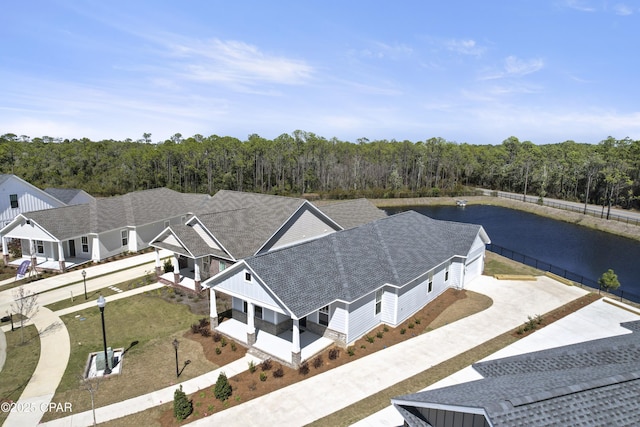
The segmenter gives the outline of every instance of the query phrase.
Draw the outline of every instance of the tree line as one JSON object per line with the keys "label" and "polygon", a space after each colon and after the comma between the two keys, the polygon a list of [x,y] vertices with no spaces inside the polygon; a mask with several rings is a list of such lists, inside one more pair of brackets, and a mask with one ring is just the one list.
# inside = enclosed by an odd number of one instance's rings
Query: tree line
{"label": "tree line", "polygon": [[245,140],[219,135],[183,137],[179,132],[163,142],[152,143],[150,132],[138,140],[61,139],[10,134],[0,135],[0,172],[14,174],[39,187],[79,188],[97,196],[105,196],[158,187],[166,187],[183,192],[214,193],[221,189],[288,195],[315,193],[322,197],[340,198],[361,197],[379,198],[420,196],[461,195],[476,187],[606,205],[617,205],[628,208],[638,207],[640,192],[640,141],[609,137],[596,145],[568,141],[540,146],[511,136],[498,145],[477,145],[451,142],[439,137],[422,141],[370,140],[363,138],[353,142],[325,138],[312,133],[298,130],[270,140],[253,133]]}

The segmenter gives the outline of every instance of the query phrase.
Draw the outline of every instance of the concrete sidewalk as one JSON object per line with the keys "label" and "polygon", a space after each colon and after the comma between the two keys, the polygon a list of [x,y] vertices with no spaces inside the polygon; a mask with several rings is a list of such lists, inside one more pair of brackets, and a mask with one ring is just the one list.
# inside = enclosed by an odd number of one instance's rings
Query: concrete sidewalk
{"label": "concrete sidewalk", "polygon": [[490,308],[474,315],[334,369],[261,397],[194,422],[192,426],[231,425],[298,426],[307,424],[328,415],[365,398],[519,326],[526,320],[528,315],[544,314],[585,294],[585,290],[564,285],[545,277],[539,277],[536,282],[498,281],[485,275],[474,281],[467,289],[490,296],[494,302]]}
{"label": "concrete sidewalk", "polygon": [[[601,299],[563,318],[485,358],[481,361],[492,360],[587,341],[631,333],[628,329],[621,327],[620,323],[640,320],[640,310],[617,302],[613,305]],[[399,426],[403,424],[404,419],[392,405],[354,424],[353,427],[378,427]],[[470,366],[448,377],[429,386],[424,390],[430,390],[479,379],[483,377]]]}

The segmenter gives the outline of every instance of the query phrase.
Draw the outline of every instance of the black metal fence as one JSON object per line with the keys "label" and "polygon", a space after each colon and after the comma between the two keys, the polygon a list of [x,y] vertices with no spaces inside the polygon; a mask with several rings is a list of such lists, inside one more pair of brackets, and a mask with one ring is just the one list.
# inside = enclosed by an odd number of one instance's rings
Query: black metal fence
{"label": "black metal fence", "polygon": [[[512,250],[495,244],[487,244],[487,250],[513,260],[540,270],[547,271],[556,275],[572,281],[578,284],[582,287],[588,287],[600,291],[600,287],[596,280],[591,279],[584,276],[567,270],[563,268]],[[619,297],[621,301],[624,299],[636,303],[640,303],[640,295],[628,291],[624,291],[620,289],[606,291],[609,293]]]}
{"label": "black metal fence", "polygon": [[[599,218],[606,218],[607,214],[606,215],[607,207],[603,210],[600,208],[587,207],[587,210],[583,207],[555,201],[550,201],[546,199],[542,199],[542,205],[575,212],[576,212]],[[526,202],[540,204],[540,198],[536,196],[526,196],[517,194],[495,191],[491,194],[499,197]],[[633,225],[640,226],[640,219],[631,218],[627,216],[610,213],[608,219]]]}

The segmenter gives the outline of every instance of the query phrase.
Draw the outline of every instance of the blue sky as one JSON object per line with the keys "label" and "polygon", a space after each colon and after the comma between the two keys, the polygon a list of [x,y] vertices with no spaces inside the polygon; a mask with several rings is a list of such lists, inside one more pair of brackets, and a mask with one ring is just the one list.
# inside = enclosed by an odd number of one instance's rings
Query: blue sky
{"label": "blue sky", "polygon": [[243,140],[253,132],[270,139],[298,129],[324,137],[356,142],[358,138],[419,141],[434,137],[474,144],[498,144],[510,136],[540,144],[572,140],[594,144],[608,137],[640,139],[640,2],[636,0],[613,1],[595,0],[413,1],[334,1],[219,1],[215,0],[147,1],[24,0],[3,2],[0,34],[0,134],[101,139],[139,139],[148,131],[153,141],[162,141],[174,134],[234,136]]}

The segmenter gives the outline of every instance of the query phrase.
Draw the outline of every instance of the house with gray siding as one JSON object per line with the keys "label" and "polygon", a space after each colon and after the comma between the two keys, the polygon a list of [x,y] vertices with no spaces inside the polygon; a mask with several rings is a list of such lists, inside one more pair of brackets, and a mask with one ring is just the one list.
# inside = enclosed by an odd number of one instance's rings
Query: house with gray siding
{"label": "house with gray siding", "polygon": [[[435,220],[413,211],[408,211],[345,230],[334,232],[323,237],[247,257],[201,284],[211,289],[211,321],[218,331],[226,333],[261,354],[266,354],[294,367],[306,359],[301,339],[303,331],[307,340],[312,335],[346,347],[382,324],[397,326],[421,309],[448,288],[461,288],[482,273],[484,266],[485,245],[491,242],[483,228],[477,225]],[[231,296],[233,318],[219,323],[215,300],[218,293]],[[274,337],[280,337],[287,349],[284,353],[269,353]]]}
{"label": "house with gray siding", "polygon": [[103,198],[90,198],[87,203],[22,213],[1,230],[2,246],[5,263],[9,262],[8,242],[12,239],[21,241],[22,257],[31,261],[31,265],[39,269],[63,271],[68,267],[90,261],[97,262],[122,253],[139,251],[148,247],[150,240],[168,226],[183,224],[201,206],[205,206],[211,197],[203,194],[184,194],[165,188],[131,192],[125,195]]}
{"label": "house with gray siding", "polygon": [[[173,272],[162,273],[161,280],[166,283],[196,291],[201,291],[201,283],[242,259],[320,237],[343,229],[342,222],[359,225],[373,218],[386,217],[385,213],[364,199],[339,203],[338,209],[329,205],[321,209],[304,199],[224,190],[220,190],[192,217],[183,224],[170,225],[151,241],[151,246],[173,252],[172,262]],[[336,212],[339,222],[325,212]]]}
{"label": "house with gray siding", "polygon": [[640,426],[640,325],[640,321],[620,324],[632,333],[478,363],[472,366],[484,379],[392,398],[392,403],[403,416],[406,426],[417,427],[481,427],[520,426]]}

